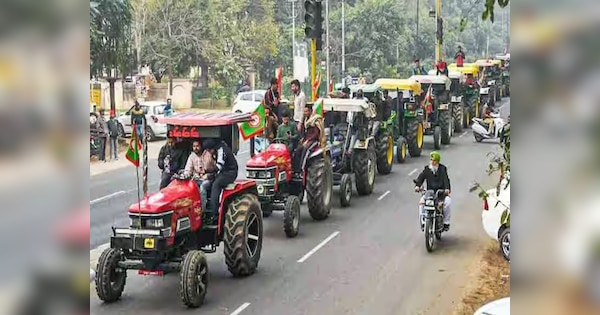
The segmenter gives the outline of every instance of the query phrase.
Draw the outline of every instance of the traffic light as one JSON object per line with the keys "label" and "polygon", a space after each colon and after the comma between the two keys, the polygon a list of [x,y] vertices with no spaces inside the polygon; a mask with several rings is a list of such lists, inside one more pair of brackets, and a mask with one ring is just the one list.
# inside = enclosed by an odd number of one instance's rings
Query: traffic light
{"label": "traffic light", "polygon": [[305,0],[304,4],[305,8],[305,34],[307,38],[313,39],[317,39],[317,50],[321,50],[322,46],[322,39],[321,39],[323,32],[323,15],[322,0]]}
{"label": "traffic light", "polygon": [[443,41],[443,19],[440,17],[438,17],[437,20],[437,27],[436,32],[437,38],[441,44]]}

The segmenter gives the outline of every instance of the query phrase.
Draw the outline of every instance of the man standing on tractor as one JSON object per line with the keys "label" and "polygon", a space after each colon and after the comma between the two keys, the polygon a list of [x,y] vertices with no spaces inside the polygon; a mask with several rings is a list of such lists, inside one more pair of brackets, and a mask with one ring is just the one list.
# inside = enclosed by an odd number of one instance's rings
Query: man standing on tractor
{"label": "man standing on tractor", "polygon": [[214,182],[212,184],[210,202],[209,207],[204,210],[208,224],[213,224],[219,209],[220,195],[223,189],[234,182],[238,174],[238,164],[233,152],[225,142],[219,139],[208,138],[204,142],[205,149],[213,151],[216,156],[216,162],[217,170]]}
{"label": "man standing on tractor", "polygon": [[[424,167],[423,171],[420,173],[415,181],[415,191],[420,191],[422,185],[425,181],[427,185],[426,189],[435,191],[440,190],[444,190],[445,197],[444,201],[443,214],[444,230],[448,231],[450,227],[451,213],[451,200],[450,196],[451,188],[446,166],[442,164],[440,164],[441,156],[437,151],[430,152],[430,164]],[[424,214],[423,210],[425,201],[422,196],[419,202],[419,216],[422,232],[424,229]]]}
{"label": "man standing on tractor", "polygon": [[301,89],[299,80],[294,79],[291,83],[291,89],[294,94],[294,116],[293,118],[299,128],[299,126],[303,119],[303,110],[306,103],[306,98],[305,94]]}
{"label": "man standing on tractor", "polygon": [[131,112],[131,126],[135,126],[138,137],[142,142],[143,140],[145,135],[143,129],[146,124],[146,117],[144,111],[141,107],[140,103],[136,100],[134,106],[133,110]]}
{"label": "man standing on tractor", "polygon": [[340,98],[345,99],[349,99],[350,97],[350,88],[346,87],[345,87],[341,89],[342,93],[342,97]]}
{"label": "man standing on tractor", "polygon": [[449,71],[446,62],[441,59],[440,59],[436,65],[436,75],[440,75],[441,74],[447,76],[449,75]]}
{"label": "man standing on tractor", "polygon": [[278,82],[277,78],[272,78],[270,82],[271,84],[267,90],[265,95],[264,100],[265,107],[269,107],[271,110],[271,114],[275,117],[277,117],[278,122],[280,121],[279,104],[280,98],[278,90]]}
{"label": "man standing on tractor", "polygon": [[428,73],[425,68],[421,65],[420,66],[420,61],[417,57],[414,61],[414,66],[412,70],[412,74],[415,75],[427,75]]}
{"label": "man standing on tractor", "polygon": [[464,51],[463,53],[462,48],[459,44],[458,49],[458,50],[455,56],[455,60],[456,60],[457,67],[463,67],[465,56]]}

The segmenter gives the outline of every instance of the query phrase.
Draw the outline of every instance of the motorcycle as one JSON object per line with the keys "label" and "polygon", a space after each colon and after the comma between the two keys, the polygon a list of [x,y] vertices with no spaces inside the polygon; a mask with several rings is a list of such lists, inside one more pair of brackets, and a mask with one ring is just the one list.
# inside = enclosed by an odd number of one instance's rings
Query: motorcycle
{"label": "motorcycle", "polygon": [[485,123],[483,119],[474,117],[472,120],[473,123],[472,128],[474,137],[477,142],[481,142],[485,139],[499,139],[502,137],[505,125],[504,119],[500,118],[499,114],[495,113],[491,113],[494,123],[494,127],[491,133],[489,131],[489,126]]}
{"label": "motorcycle", "polygon": [[[444,190],[438,190],[434,192],[433,190],[423,190],[421,186],[418,191],[424,198],[424,206],[423,210],[425,211],[424,218],[425,224],[424,228],[425,238],[425,245],[428,252],[432,252],[434,249],[436,240],[441,240],[441,236],[444,231],[443,217],[444,201],[446,196]],[[416,184],[416,180],[412,181]]]}

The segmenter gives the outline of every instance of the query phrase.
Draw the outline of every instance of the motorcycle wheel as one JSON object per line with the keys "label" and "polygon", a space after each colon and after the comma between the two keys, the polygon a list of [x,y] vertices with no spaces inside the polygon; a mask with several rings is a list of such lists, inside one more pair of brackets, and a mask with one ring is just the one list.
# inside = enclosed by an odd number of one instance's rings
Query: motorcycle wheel
{"label": "motorcycle wheel", "polygon": [[434,250],[435,242],[435,238],[434,233],[435,235],[433,218],[428,218],[426,219],[425,228],[425,243],[427,251],[427,252],[431,252]]}

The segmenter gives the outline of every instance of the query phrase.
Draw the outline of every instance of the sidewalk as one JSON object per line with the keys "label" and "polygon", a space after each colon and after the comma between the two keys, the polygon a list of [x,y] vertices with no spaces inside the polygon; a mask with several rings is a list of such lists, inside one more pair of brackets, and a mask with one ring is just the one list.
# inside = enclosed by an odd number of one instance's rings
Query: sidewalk
{"label": "sidewalk", "polygon": [[[119,160],[117,161],[113,160],[105,163],[96,160],[94,161],[90,161],[90,177],[116,170],[133,165],[125,157],[126,151],[119,152]],[[164,144],[166,140],[164,139],[159,139],[159,140],[148,143],[148,159],[157,159],[160,149]],[[230,112],[230,108],[207,109],[201,108],[189,108],[187,109],[178,109],[179,112],[184,113],[190,112],[199,113],[223,113]]]}
{"label": "sidewalk", "polygon": [[[126,167],[132,166],[132,163],[125,158],[126,151],[122,151],[119,155],[119,160],[113,160],[108,162],[94,161],[90,161],[90,177],[94,176]],[[148,143],[148,158],[149,160],[158,158],[158,156],[160,149],[166,141],[165,139],[159,139],[159,140]],[[140,162],[142,158],[142,152],[140,152]]]}

